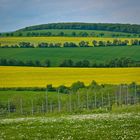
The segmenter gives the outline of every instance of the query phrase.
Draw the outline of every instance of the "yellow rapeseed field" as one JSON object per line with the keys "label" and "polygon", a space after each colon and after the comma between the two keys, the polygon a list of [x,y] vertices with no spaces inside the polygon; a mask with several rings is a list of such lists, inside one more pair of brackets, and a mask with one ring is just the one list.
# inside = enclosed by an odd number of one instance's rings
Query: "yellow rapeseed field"
{"label": "yellow rapeseed field", "polygon": [[[88,41],[90,45],[92,45],[92,41],[95,40],[99,41],[99,40],[103,41],[107,41],[107,40],[111,41],[115,39],[113,38],[109,38],[93,37],[1,37],[0,40],[1,47],[3,45],[14,45],[19,43],[20,42],[29,42],[35,45],[36,45],[41,42],[56,43],[61,43],[63,44],[65,42],[74,42],[78,44],[81,41]],[[125,40],[129,40],[129,41],[133,39],[131,38],[117,38],[124,41]],[[136,39],[139,39],[140,40],[139,38]]]}
{"label": "yellow rapeseed field", "polygon": [[44,87],[48,84],[53,84],[53,86],[65,85],[69,86],[74,82],[79,81],[83,81],[86,85],[90,83],[93,79],[99,83],[106,83],[115,84],[126,83],[130,83],[134,81],[138,83],[140,83],[140,68],[53,68],[33,67],[21,67],[5,66],[1,66],[0,69],[0,87]]}

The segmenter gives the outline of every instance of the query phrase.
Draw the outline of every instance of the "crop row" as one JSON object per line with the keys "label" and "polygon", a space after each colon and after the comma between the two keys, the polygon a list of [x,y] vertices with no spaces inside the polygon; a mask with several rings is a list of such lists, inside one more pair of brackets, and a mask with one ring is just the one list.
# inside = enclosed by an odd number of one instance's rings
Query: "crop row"
{"label": "crop row", "polygon": [[92,46],[93,46],[93,40],[96,41],[97,41],[97,46],[99,41],[101,42],[99,43],[105,42],[109,44],[111,44],[114,40],[114,43],[125,42],[126,39],[129,45],[131,45],[131,40],[139,40],[139,38],[134,38],[136,39],[130,38],[108,38],[92,37],[0,37],[0,42],[1,46],[10,45],[17,45],[21,42],[28,42],[36,46],[39,44],[44,43],[46,43],[51,44],[49,43],[55,44],[60,43],[62,45],[67,42],[68,43],[70,43],[71,42],[76,44],[77,45],[81,42],[83,41],[86,42],[90,43],[87,45]]}
{"label": "crop row", "polygon": [[79,81],[85,82],[86,85],[90,83],[93,79],[99,83],[117,84],[124,83],[138,82],[139,84],[140,80],[139,74],[140,72],[140,68],[99,68],[101,69],[95,68],[54,68],[34,67],[19,67],[13,66],[15,67],[9,66],[1,66],[0,69],[0,86],[3,87],[44,87],[48,84],[52,84],[56,86],[63,84],[69,86],[74,82]]}
{"label": "crop row", "polygon": [[52,43],[43,42],[39,43],[36,45],[33,44],[29,42],[19,42],[18,44],[10,45],[1,45],[0,43],[0,47],[5,48],[10,48],[8,47],[13,48],[37,48],[35,47],[42,48],[53,48],[68,47],[73,47],[71,48],[76,47],[100,47],[115,46],[129,46],[127,45],[131,46],[129,45],[134,46],[139,46],[140,44],[140,40],[134,39],[136,40],[126,40],[122,41],[122,40],[115,39],[112,41],[108,41],[110,40],[104,41],[98,40],[100,41],[93,40],[91,45],[88,41],[81,41],[77,44],[74,42],[65,42],[62,44],[63,43],[58,43],[50,42]]}

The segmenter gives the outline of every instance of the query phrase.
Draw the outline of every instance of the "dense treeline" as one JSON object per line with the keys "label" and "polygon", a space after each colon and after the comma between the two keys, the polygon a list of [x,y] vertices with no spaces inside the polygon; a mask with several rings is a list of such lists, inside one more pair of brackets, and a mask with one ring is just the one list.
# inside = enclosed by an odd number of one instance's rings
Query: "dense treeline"
{"label": "dense treeline", "polygon": [[33,26],[27,27],[23,29],[20,30],[23,31],[27,31],[36,30],[53,29],[69,29],[86,30],[95,30],[112,31],[118,32],[135,33],[140,33],[140,25],[132,24],[134,25],[128,24],[119,24],[103,23],[52,23],[50,24],[45,24]]}
{"label": "dense treeline", "polygon": [[14,91],[47,91],[45,90],[53,92],[54,91],[56,91],[62,93],[69,93],[71,91],[76,92],[81,88],[92,88],[101,87],[99,86],[103,87],[103,85],[99,85],[96,81],[93,80],[87,87],[84,83],[84,82],[79,81],[72,83],[73,84],[69,87],[64,85],[61,85],[57,87],[55,87],[51,84],[46,85],[46,87],[10,87],[12,88],[8,87],[10,88],[6,87],[1,87],[0,90],[1,91],[13,90]]}
{"label": "dense treeline", "polygon": [[[60,67],[92,67],[99,68],[104,67],[102,68],[115,67],[140,67],[140,63],[139,61],[135,61],[129,58],[124,57],[122,58],[116,58],[103,63],[98,63],[100,62],[96,63],[97,62],[90,63],[92,62],[88,60],[84,60],[74,61],[70,59],[66,59],[59,63],[61,64],[57,65]],[[29,60],[25,61],[25,62],[20,60],[10,59],[0,58],[0,66],[25,66],[42,67],[51,67],[51,61],[47,59],[43,62],[36,60],[35,61]]]}
{"label": "dense treeline", "polygon": [[17,45],[1,45],[0,43],[0,47],[3,48],[53,48],[68,47],[94,47],[92,46],[96,47],[100,47],[115,46],[130,46],[128,45],[135,46],[139,46],[140,44],[140,40],[136,39],[130,40],[125,40],[115,39],[112,41],[108,41],[110,40],[104,41],[100,40],[96,41],[98,40],[94,40],[92,41],[92,45],[87,41],[80,41],[78,44],[73,42],[64,42],[63,44],[61,43],[52,43],[42,42],[36,45],[33,44],[29,42],[19,42],[19,44]]}
{"label": "dense treeline", "polygon": [[47,59],[43,62],[36,60],[35,61],[29,60],[25,61],[25,62],[21,60],[9,59],[4,58],[0,58],[0,66],[26,66],[41,67],[50,67],[51,65],[51,64],[50,60]]}
{"label": "dense treeline", "polygon": [[82,60],[75,62],[73,60],[69,59],[67,59],[60,63],[62,64],[58,65],[61,67],[92,67],[99,68],[104,67],[102,68],[107,67],[140,67],[140,62],[132,60],[132,59],[124,57],[120,58],[116,58],[103,63],[98,63],[94,62],[91,64],[89,60]]}
{"label": "dense treeline", "polygon": [[70,33],[63,31],[54,32],[49,31],[45,30],[47,31],[31,31],[23,32],[25,31],[21,32],[23,31],[14,32],[0,33],[0,37],[52,37],[50,36],[55,37],[59,37],[57,36],[63,37],[61,36],[70,37],[109,37],[116,38],[121,37],[119,38],[125,37],[132,38],[136,38],[140,37],[140,34],[132,33],[134,34],[126,33],[120,33],[114,32],[110,33],[100,32],[93,32],[95,31],[90,32],[84,31],[85,30],[79,32],[75,31],[69,32]]}

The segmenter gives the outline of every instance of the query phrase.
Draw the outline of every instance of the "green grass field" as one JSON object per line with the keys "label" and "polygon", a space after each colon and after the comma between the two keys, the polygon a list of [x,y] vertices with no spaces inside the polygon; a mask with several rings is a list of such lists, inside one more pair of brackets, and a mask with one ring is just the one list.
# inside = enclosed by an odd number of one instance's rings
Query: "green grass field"
{"label": "green grass field", "polygon": [[1,119],[0,124],[0,139],[9,140],[9,139],[13,140],[18,139],[28,139],[32,140],[36,139],[43,140],[93,140],[109,140],[107,139],[114,140],[139,140],[140,136],[140,114],[138,113],[131,113],[115,114],[117,113],[108,114],[102,113],[104,114],[100,114],[78,115],[73,115],[54,117],[35,117],[25,118],[5,119]]}
{"label": "green grass field", "polygon": [[[37,98],[41,99],[45,98],[46,94],[46,92],[44,91],[18,91],[11,90],[7,91],[0,91],[0,102],[7,102],[9,98],[11,101],[16,101],[17,99],[17,101],[21,99],[21,98],[26,101],[26,100],[39,99]],[[56,92],[47,92],[48,96],[51,98],[57,98],[56,96]],[[61,94],[64,95],[65,97],[65,94]]]}
{"label": "green grass field", "polygon": [[60,63],[65,59],[71,59],[74,61],[84,60],[84,59],[88,60],[92,63],[97,62],[95,63],[101,62],[103,63],[112,59],[116,58],[125,57],[130,58],[133,60],[140,61],[140,57],[139,53],[140,51],[140,47],[132,47],[126,46],[128,47],[105,47],[81,48],[27,48],[29,49],[23,48],[19,48],[21,49],[15,48],[9,48],[5,49],[1,48],[0,51],[0,56],[1,58],[14,59],[21,60],[25,62],[27,60],[38,60],[43,62],[44,60],[49,59],[51,62],[51,66],[59,66]]}

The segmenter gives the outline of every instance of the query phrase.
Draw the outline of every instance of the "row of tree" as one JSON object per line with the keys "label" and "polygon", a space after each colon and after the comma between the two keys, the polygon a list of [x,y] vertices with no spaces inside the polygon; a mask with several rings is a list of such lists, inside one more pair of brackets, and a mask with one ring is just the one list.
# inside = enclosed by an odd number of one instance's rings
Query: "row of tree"
{"label": "row of tree", "polygon": [[[80,94],[79,88],[80,89],[93,89],[91,90],[95,89],[97,90],[105,88],[106,86],[109,87],[109,86],[113,88],[115,85],[103,84],[99,84],[95,81],[93,80],[90,84],[86,86],[84,82],[79,81],[72,83],[73,84],[69,87],[65,86],[66,85],[61,85],[56,88],[52,86],[52,84],[46,86],[48,87],[46,87],[48,91],[53,91],[51,90],[55,91],[59,91],[61,93],[76,93],[78,90]],[[128,84],[121,84],[121,86],[126,86],[130,88],[130,89],[132,88],[133,90],[136,86],[137,85],[137,93],[140,97],[140,91],[139,86],[134,82],[131,83],[127,85]]]}
{"label": "row of tree", "polygon": [[112,59],[103,63],[97,63],[95,62],[91,64],[89,60],[83,60],[75,62],[73,60],[69,59],[64,60],[59,66],[62,67],[94,67],[98,68],[105,67],[140,67],[140,63],[139,61],[135,61],[129,58],[123,57],[122,58],[118,58]]}
{"label": "row of tree", "polygon": [[[101,88],[102,90],[105,89],[107,87],[108,90],[112,88],[113,88],[117,89],[118,85],[104,84],[98,84],[96,81],[92,80],[94,81],[90,81],[92,82],[88,84],[90,85],[85,85],[85,83],[80,81],[75,82],[70,85],[71,86],[61,85],[57,87],[55,87],[51,84],[46,85],[46,87],[14,87],[10,88],[6,87],[4,89],[4,87],[2,88],[1,86],[0,91],[12,90],[19,91],[48,91],[53,92],[51,91],[62,93],[76,93],[78,90],[80,94],[81,89],[91,89],[92,92],[94,90],[99,91]],[[123,86],[127,86],[129,89],[133,89],[136,88],[137,85],[137,95],[139,95],[140,97],[140,86],[138,85],[134,82],[131,83],[126,85],[127,84],[121,84],[122,88]],[[98,94],[101,95],[101,93]],[[126,89],[125,90],[126,92]]]}
{"label": "row of tree", "polygon": [[44,37],[57,36],[61,36],[76,37],[102,37],[106,36],[115,37],[140,37],[140,34],[131,34],[133,35],[129,34],[113,33],[108,34],[106,33],[101,32],[99,33],[92,32],[90,33],[82,31],[84,32],[76,32],[74,31],[70,33],[66,33],[62,31],[57,33],[49,32],[51,31],[45,32],[41,32],[41,31],[39,32],[16,32],[4,33],[0,33],[0,37]]}
{"label": "row of tree", "polygon": [[137,39],[133,40],[123,40],[115,39],[112,41],[108,41],[110,40],[105,41],[99,40],[100,41],[94,40],[92,41],[92,45],[89,45],[91,44],[87,41],[81,41],[77,44],[73,42],[64,42],[63,44],[61,43],[52,43],[42,42],[37,45],[35,45],[29,42],[21,42],[17,45],[1,45],[0,43],[0,47],[3,48],[38,48],[36,47],[41,48],[53,48],[68,47],[92,47],[92,46],[96,47],[100,47],[115,46],[128,46],[130,45],[135,46],[139,46],[140,44],[140,40]]}
{"label": "row of tree", "polygon": [[[91,61],[87,60],[74,61],[70,59],[66,59],[61,62],[58,66],[61,67],[94,67],[98,68],[103,67],[140,67],[140,62],[134,61],[132,59],[124,57],[120,58],[116,58],[109,61],[107,61],[103,63],[97,63],[95,62],[91,64]],[[42,62],[38,60],[33,61],[31,60],[24,61],[26,62],[20,60],[10,59],[0,58],[0,66],[25,66],[42,67],[51,67],[51,61],[47,59],[43,62]]]}
{"label": "row of tree", "polygon": [[50,60],[47,59],[43,62],[36,60],[35,61],[29,60],[25,61],[12,59],[0,58],[0,66],[26,66],[41,67],[50,67],[51,65],[51,64]]}

